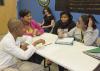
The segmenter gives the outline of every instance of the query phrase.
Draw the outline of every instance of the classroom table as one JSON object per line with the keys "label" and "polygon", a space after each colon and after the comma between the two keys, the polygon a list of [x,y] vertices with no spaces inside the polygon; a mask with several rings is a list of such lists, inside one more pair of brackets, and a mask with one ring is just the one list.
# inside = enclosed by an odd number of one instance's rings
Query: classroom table
{"label": "classroom table", "polygon": [[41,38],[45,40],[47,45],[40,48],[37,48],[39,49],[35,52],[38,54],[52,61],[53,62],[62,66],[65,68],[66,68],[72,71],[93,71],[100,62],[100,61],[85,54],[82,52],[84,51],[95,48],[94,46],[86,46],[82,43],[75,41],[74,40],[73,45],[67,45],[55,44],[55,42],[57,39],[58,38],[57,35],[56,35],[49,33],[44,33],[43,35],[39,36],[33,38],[33,42],[34,41]]}

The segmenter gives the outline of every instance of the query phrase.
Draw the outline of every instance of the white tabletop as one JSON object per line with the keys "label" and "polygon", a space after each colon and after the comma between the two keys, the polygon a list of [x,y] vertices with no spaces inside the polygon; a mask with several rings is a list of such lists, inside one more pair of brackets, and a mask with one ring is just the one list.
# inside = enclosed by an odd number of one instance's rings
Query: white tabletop
{"label": "white tabletop", "polygon": [[54,44],[55,40],[57,40],[57,36],[52,34],[46,33],[40,36],[33,39],[36,40],[38,38],[43,38],[45,39],[47,43],[52,43],[52,44],[39,49],[38,51],[37,49],[37,54],[38,54],[54,62],[55,63],[56,63],[66,68],[67,68],[72,71],[93,71],[93,70],[100,62],[100,61],[89,56],[83,53],[83,51],[85,51],[89,49],[96,48],[92,46],[86,46],[83,44],[75,41],[73,45],[64,45]]}

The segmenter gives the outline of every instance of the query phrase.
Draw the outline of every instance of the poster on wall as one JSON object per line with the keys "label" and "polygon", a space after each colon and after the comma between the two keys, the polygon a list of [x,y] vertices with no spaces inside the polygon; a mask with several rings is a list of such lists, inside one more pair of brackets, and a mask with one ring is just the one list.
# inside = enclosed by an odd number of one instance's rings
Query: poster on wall
{"label": "poster on wall", "polygon": [[67,11],[66,10],[73,12],[87,13],[92,14],[100,14],[100,0],[54,0],[56,1],[55,4],[55,9],[58,11],[65,11],[63,10]]}
{"label": "poster on wall", "polygon": [[47,7],[49,5],[50,1],[51,0],[38,0],[39,5],[43,7]]}

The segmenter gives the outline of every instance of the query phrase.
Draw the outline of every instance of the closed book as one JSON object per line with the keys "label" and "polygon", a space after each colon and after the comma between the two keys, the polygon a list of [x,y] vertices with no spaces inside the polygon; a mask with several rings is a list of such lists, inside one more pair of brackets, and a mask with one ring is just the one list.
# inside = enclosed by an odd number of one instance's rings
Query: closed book
{"label": "closed book", "polygon": [[72,45],[73,44],[74,38],[70,37],[66,37],[68,38],[58,38],[55,43],[58,44]]}

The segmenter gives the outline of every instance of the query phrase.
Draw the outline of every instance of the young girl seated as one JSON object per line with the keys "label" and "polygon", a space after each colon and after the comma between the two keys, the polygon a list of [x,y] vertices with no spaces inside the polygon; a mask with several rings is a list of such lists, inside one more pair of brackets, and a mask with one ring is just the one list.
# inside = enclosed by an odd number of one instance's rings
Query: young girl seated
{"label": "young girl seated", "polygon": [[44,31],[42,27],[34,20],[32,18],[30,11],[26,9],[22,10],[19,12],[19,14],[20,18],[23,23],[26,30],[26,35],[34,36],[38,35],[42,35],[40,34],[44,33]]}
{"label": "young girl seated", "polygon": [[[44,32],[43,28],[38,24],[40,23],[38,23],[34,20],[32,18],[30,11],[26,9],[24,9],[20,11],[19,14],[21,20],[24,26],[25,31],[26,30],[24,35],[28,35],[33,37],[39,35],[43,34]],[[44,58],[41,56],[35,53],[35,54],[31,56],[31,58],[27,61],[34,62],[40,64],[41,64],[41,63]]]}
{"label": "young girl seated", "polygon": [[49,7],[45,7],[43,10],[43,17],[44,15],[43,20],[42,25],[41,25],[45,32],[52,32],[52,30],[55,24],[55,20],[53,15]]}
{"label": "young girl seated", "polygon": [[86,45],[94,45],[97,38],[98,38],[99,34],[99,30],[97,28],[95,23],[97,22],[95,18],[93,17],[95,16],[89,15],[82,15],[79,19],[79,20],[76,25],[76,27],[72,29],[72,30],[68,32],[68,36],[74,37],[75,39],[76,40],[82,42]]}
{"label": "young girl seated", "polygon": [[60,21],[59,19],[55,25],[53,33],[58,35],[58,37],[62,37],[62,38],[67,36],[65,34],[69,31],[74,27],[75,27],[75,24],[73,20],[71,19],[73,18],[71,14],[68,12],[66,12],[64,11],[60,13]]}
{"label": "young girl seated", "polygon": [[[81,42],[85,44],[86,45],[94,45],[96,40],[97,40],[97,39],[99,35],[99,30],[97,28],[95,23],[97,22],[95,18],[91,15],[82,15],[79,19],[79,20],[76,25],[76,27],[75,27],[67,33],[67,36],[72,37],[76,38],[74,39]],[[64,71],[65,69],[61,66],[59,66],[59,71]],[[98,39],[98,41],[99,41],[99,40]]]}

